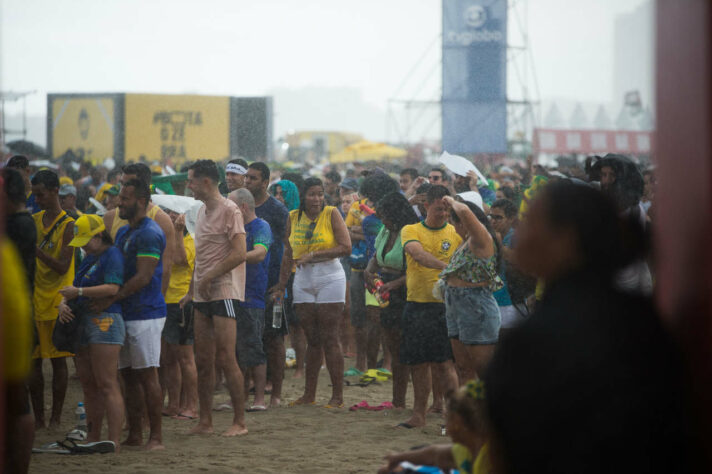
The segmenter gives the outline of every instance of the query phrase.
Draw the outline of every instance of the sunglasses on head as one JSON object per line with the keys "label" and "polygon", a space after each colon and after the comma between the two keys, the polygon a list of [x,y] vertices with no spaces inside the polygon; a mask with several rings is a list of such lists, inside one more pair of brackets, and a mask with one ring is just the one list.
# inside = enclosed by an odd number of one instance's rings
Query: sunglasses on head
{"label": "sunglasses on head", "polygon": [[305,234],[305,238],[306,240],[310,240],[313,238],[314,232],[316,225],[316,221],[312,222],[311,222],[306,233]]}

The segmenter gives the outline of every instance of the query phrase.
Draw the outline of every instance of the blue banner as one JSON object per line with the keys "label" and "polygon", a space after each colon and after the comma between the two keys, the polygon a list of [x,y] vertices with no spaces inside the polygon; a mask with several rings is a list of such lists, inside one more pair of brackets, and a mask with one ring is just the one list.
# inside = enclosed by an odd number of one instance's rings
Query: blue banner
{"label": "blue banner", "polygon": [[507,109],[506,86],[507,42],[507,0],[443,0],[442,49],[442,148],[451,153],[465,154],[484,153],[507,153]]}

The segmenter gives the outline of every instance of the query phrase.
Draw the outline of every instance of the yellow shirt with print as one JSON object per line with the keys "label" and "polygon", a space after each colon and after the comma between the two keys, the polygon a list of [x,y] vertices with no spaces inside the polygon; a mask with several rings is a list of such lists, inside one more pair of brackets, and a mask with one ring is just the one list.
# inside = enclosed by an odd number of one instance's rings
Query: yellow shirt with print
{"label": "yellow shirt with print", "polygon": [[179,303],[182,298],[186,295],[189,289],[194,267],[195,257],[195,247],[194,240],[188,232],[184,237],[183,242],[185,248],[187,263],[183,264],[172,264],[169,285],[165,295],[165,300],[166,304],[174,304]]}
{"label": "yellow shirt with print", "polygon": [[[294,261],[298,259],[302,256],[315,251],[333,248],[337,246],[336,239],[332,227],[332,214],[335,206],[325,206],[315,221],[311,221],[303,211],[300,215],[299,210],[293,210],[289,212],[290,231],[289,242],[292,250],[292,254]],[[311,237],[307,237],[311,230]]]}
{"label": "yellow shirt with print", "polygon": [[[401,239],[404,249],[409,242],[418,241],[425,251],[444,263],[448,263],[452,255],[462,241],[452,225],[447,223],[438,229],[428,227],[424,222],[404,226],[401,232]],[[433,296],[433,288],[439,277],[440,270],[424,267],[417,262],[406,251],[406,258],[407,268],[406,273],[407,301],[426,303],[435,302],[442,302]]]}
{"label": "yellow shirt with print", "polygon": [[0,243],[0,262],[3,270],[0,276],[0,305],[2,312],[2,328],[3,376],[5,381],[13,383],[22,381],[29,375],[31,364],[31,357],[33,346],[32,319],[31,300],[24,267],[20,259],[16,248],[9,240],[3,239]]}
{"label": "yellow shirt with print", "polygon": [[[59,290],[65,286],[72,286],[74,278],[74,253],[72,253],[70,265],[66,273],[62,275],[58,274],[37,257],[36,265],[33,300],[35,321],[47,321],[56,319],[58,315],[58,307],[62,300]],[[74,225],[74,219],[68,216],[58,225],[42,249],[47,255],[55,259],[59,258],[64,243],[63,239],[66,227]],[[41,221],[45,211],[41,211],[33,215],[37,231],[37,247],[43,242],[45,237],[55,224],[66,212],[62,211],[55,220],[45,227]]]}

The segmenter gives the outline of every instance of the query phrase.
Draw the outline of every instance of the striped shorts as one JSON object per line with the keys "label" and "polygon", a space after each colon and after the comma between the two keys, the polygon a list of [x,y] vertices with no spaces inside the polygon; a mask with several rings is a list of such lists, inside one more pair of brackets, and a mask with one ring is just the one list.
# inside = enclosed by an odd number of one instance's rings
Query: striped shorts
{"label": "striped shorts", "polygon": [[193,307],[203,315],[210,318],[214,316],[226,317],[232,319],[236,319],[237,310],[239,303],[239,301],[235,299],[226,299],[224,300],[218,300],[207,302],[193,302]]}

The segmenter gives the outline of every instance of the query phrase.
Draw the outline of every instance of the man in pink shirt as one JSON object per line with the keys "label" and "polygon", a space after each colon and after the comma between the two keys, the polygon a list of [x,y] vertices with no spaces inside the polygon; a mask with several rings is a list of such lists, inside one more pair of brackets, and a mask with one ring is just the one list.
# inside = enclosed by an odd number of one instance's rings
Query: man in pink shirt
{"label": "man in pink shirt", "polygon": [[212,160],[199,160],[189,168],[187,186],[193,193],[194,197],[204,203],[198,213],[195,237],[196,256],[191,288],[181,302],[181,306],[192,300],[195,312],[194,321],[195,342],[200,414],[199,424],[191,430],[191,434],[213,433],[212,418],[213,389],[215,385],[215,365],[224,372],[234,411],[233,425],[222,435],[231,436],[247,434],[244,418],[245,393],[243,376],[238,366],[235,353],[237,303],[244,300],[245,278],[246,238],[242,215],[235,203],[221,196],[218,187],[219,176],[217,166]]}

